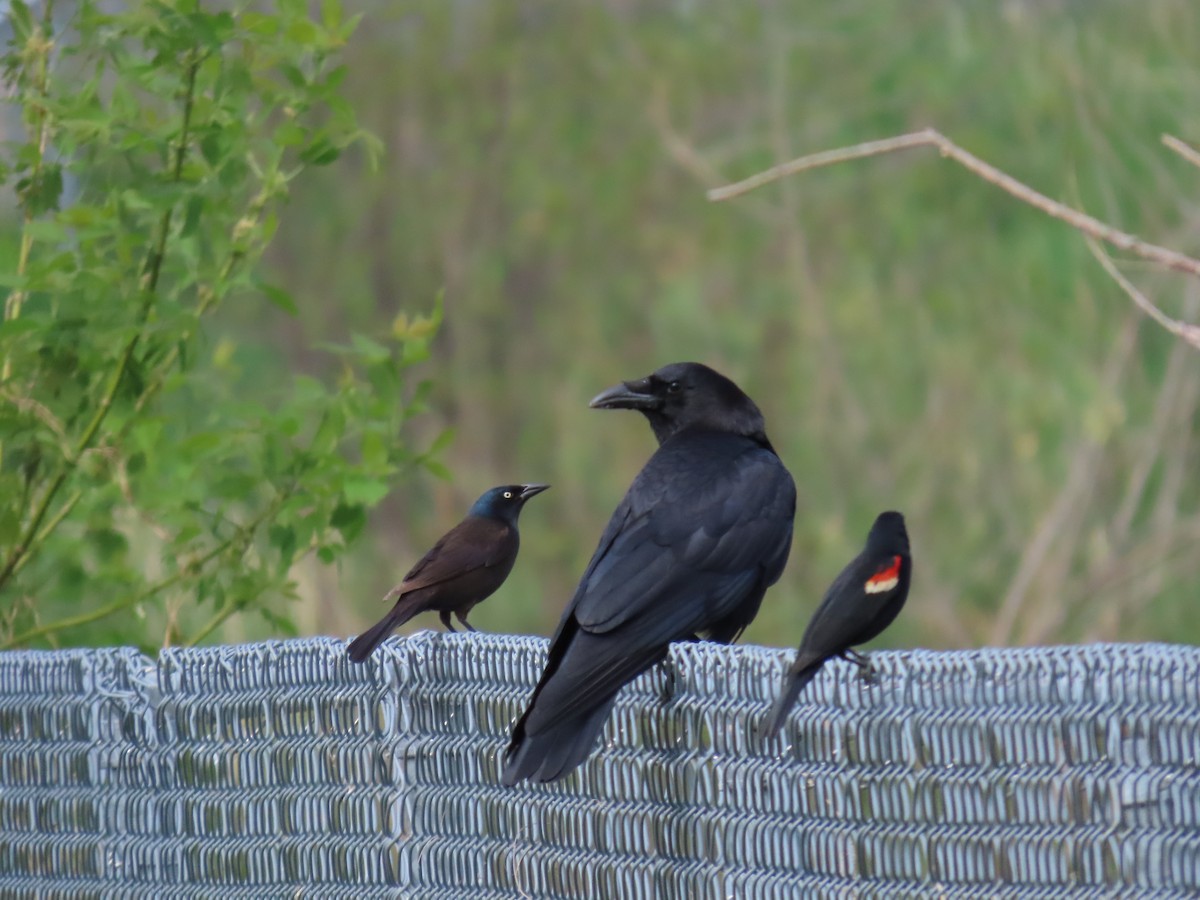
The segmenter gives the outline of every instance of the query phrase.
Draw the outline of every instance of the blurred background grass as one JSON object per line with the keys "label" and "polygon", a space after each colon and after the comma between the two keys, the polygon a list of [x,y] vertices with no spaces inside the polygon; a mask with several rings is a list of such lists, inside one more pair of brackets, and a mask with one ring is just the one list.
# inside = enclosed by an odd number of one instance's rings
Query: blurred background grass
{"label": "blurred background grass", "polygon": [[[271,277],[293,293],[302,311],[293,319],[264,304],[227,308],[210,341],[231,341],[247,392],[319,365],[307,348],[323,338],[389,328],[398,313],[423,311],[444,288],[446,321],[423,375],[434,380],[433,413],[413,422],[414,436],[429,440],[449,424],[456,436],[443,458],[454,478],[408,482],[375,511],[367,536],[337,570],[306,565],[296,614],[301,633],[353,634],[384,612],[377,600],[486,487],[516,480],[553,484],[523,515],[523,552],[507,584],[472,615],[483,630],[550,633],[620,495],[655,446],[641,417],[586,408],[597,391],[675,360],[703,360],[734,378],[763,407],[772,439],[797,480],[799,499],[792,561],[744,639],[793,645],[827,584],[859,547],[876,512],[895,507],[908,515],[917,569],[909,605],[882,645],[939,647],[1083,640],[1200,639],[1191,608],[1200,580],[1196,429],[1200,356],[1139,316],[1092,258],[1079,235],[923,150],[807,173],[725,204],[709,204],[703,191],[800,154],[930,126],[1037,188],[1154,241],[1196,253],[1200,172],[1159,145],[1163,131],[1200,141],[1200,9],[1191,0],[975,4],[665,3],[625,0],[583,5],[443,1],[369,4],[350,53],[346,93],[388,150],[377,173],[351,154],[298,186],[270,255]],[[1198,320],[1196,286],[1134,264],[1126,269],[1171,315]],[[262,623],[233,620],[220,639],[261,637]]]}

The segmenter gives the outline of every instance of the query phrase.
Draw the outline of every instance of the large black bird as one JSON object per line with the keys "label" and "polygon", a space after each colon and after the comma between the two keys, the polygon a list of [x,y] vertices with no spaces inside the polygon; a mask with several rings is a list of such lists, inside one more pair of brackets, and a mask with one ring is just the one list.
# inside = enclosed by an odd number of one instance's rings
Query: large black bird
{"label": "large black bird", "polygon": [[550,487],[543,484],[518,484],[493,487],[478,499],[461,522],[443,536],[405,576],[403,582],[383,597],[385,601],[397,598],[392,610],[378,623],[351,642],[347,652],[353,662],[363,662],[392,631],[419,613],[430,610],[438,610],[443,626],[454,632],[450,619],[452,611],[466,629],[475,630],[467,621],[467,615],[472,608],[499,588],[512,569],[519,550],[518,517],[526,501]]}
{"label": "large black bird", "polygon": [[622,686],[666,658],[670,642],[704,637],[724,643],[734,641],[755,616],[766,589],[780,577],[790,549],[795,503],[794,482],[767,439],[760,409],[732,381],[700,363],[670,364],[644,379],[622,383],[591,400],[591,407],[636,409],[646,416],[660,445],[616,509],[552,639],[548,661],[529,704],[513,729],[501,779],[509,786],[523,779],[550,781],[561,777],[588,757]]}
{"label": "large black bird", "polygon": [[768,738],[777,734],[803,688],[812,680],[827,660],[836,656],[855,663],[868,677],[871,673],[869,659],[850,648],[871,640],[889,626],[903,607],[908,593],[912,570],[909,540],[903,515],[889,510],[878,516],[869,532],[865,548],[834,580],[808,625],[793,663],[786,674],[783,691],[763,723],[763,732]]}

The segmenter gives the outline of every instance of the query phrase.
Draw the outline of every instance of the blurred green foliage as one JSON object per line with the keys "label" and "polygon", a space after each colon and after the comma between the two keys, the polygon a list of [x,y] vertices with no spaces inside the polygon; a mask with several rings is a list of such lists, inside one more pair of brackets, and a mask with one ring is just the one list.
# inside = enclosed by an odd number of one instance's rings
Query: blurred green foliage
{"label": "blurred green foliage", "polygon": [[[513,480],[543,480],[555,486],[522,520],[523,552],[506,586],[475,612],[482,629],[549,633],[623,491],[654,445],[638,416],[587,410],[587,399],[619,379],[643,375],[669,360],[700,359],[732,375],[759,403],[800,491],[793,560],[745,639],[793,644],[830,580],[861,544],[876,511],[894,506],[909,515],[917,564],[910,606],[880,643],[907,647],[1092,639],[1200,639],[1188,608],[1200,585],[1196,428],[1198,356],[1139,316],[1091,257],[1080,235],[924,150],[810,172],[725,204],[707,203],[704,190],[802,154],[934,125],[970,150],[1051,195],[1177,250],[1197,251],[1195,212],[1200,172],[1159,145],[1161,132],[1200,141],[1193,111],[1200,102],[1200,8],[1188,1],[969,4],[671,3],[417,2],[367,5],[346,84],[361,118],[384,140],[386,162],[376,175],[348,159],[301,185],[268,260],[300,302],[305,336],[377,325],[444,286],[447,317],[428,366],[437,416],[413,424],[415,435],[450,425],[457,435],[445,458],[455,482],[406,485],[373,516],[366,544],[334,576],[315,572],[305,579],[309,631],[350,634],[382,613],[377,599],[486,486]],[[1138,265],[1127,270],[1170,314],[1198,320],[1186,281]],[[264,337],[281,372],[310,361],[269,336],[270,322],[247,315],[229,326]]]}
{"label": "blurred green foliage", "polygon": [[364,529],[366,509],[383,497],[398,472],[423,459],[397,438],[398,427],[421,406],[427,386],[406,399],[403,368],[425,357],[441,313],[380,339],[355,334],[326,347],[339,368],[326,383],[304,375],[245,391],[235,342],[205,335],[206,324],[223,306],[296,308],[290,292],[259,279],[256,264],[278,228],[280,207],[305,169],[331,163],[365,136],[337,88],[347,72],[337,61],[354,26],[330,0],[311,18],[303,2],[280,3],[273,12],[207,10],[194,0],[139,4],[112,13],[101,3],[74,3],[65,28],[48,1],[35,10],[15,0],[5,70],[25,133],[5,147],[5,176],[18,199],[0,355],[0,645],[71,642],[156,644],[203,640],[238,611],[254,610],[274,632],[294,630],[278,601],[294,595],[293,566],[311,553],[328,564]]}
{"label": "blurred green foliage", "polygon": [[[441,455],[454,480],[412,479],[381,502],[359,542],[333,568],[308,559],[291,568],[303,603],[294,607],[300,632],[353,633],[382,613],[378,599],[487,486],[510,481],[549,481],[555,488],[522,518],[523,552],[508,583],[473,615],[484,629],[550,632],[609,514],[654,444],[637,416],[587,410],[587,400],[602,388],[678,359],[704,360],[732,376],[757,400],[800,492],[793,560],[745,639],[794,644],[829,581],[860,545],[876,512],[895,507],[908,514],[917,567],[909,607],[880,643],[906,647],[1092,639],[1200,639],[1189,605],[1200,584],[1196,353],[1138,316],[1073,232],[928,152],[917,151],[806,173],[728,203],[708,204],[704,190],[801,154],[930,126],[1036,188],[1154,241],[1195,253],[1198,171],[1159,145],[1161,132],[1200,141],[1193,111],[1200,100],[1200,9],[1187,0],[969,4],[669,3],[627,0],[588,4],[414,2],[359,4],[366,22],[350,40],[340,92],[383,145],[382,166],[353,151],[295,181],[266,259],[270,279],[294,299],[296,315],[259,303],[224,303],[207,332],[210,345],[232,347],[229,367],[192,390],[228,390],[243,403],[270,403],[302,371],[327,384],[342,368],[316,345],[366,332],[384,340],[444,289],[444,320],[419,371],[434,386],[420,399],[433,413],[404,423],[401,446],[427,446],[454,429]],[[1127,270],[1171,315],[1197,321],[1200,301],[1185,281],[1138,266]],[[272,634],[274,626],[241,618],[222,627],[224,640]],[[226,398],[185,405],[224,416]]]}

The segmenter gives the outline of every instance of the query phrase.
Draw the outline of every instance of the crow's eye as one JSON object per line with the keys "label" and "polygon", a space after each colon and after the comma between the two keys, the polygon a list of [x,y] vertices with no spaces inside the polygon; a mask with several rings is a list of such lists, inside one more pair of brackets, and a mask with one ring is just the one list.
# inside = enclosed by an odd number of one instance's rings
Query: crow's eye
{"label": "crow's eye", "polygon": [[667,389],[668,393],[672,394],[676,394],[680,392],[682,388],[681,383],[677,381],[673,381],[668,384]]}
{"label": "crow's eye", "polygon": [[505,491],[502,496],[506,499],[512,499],[514,495],[512,491]]}

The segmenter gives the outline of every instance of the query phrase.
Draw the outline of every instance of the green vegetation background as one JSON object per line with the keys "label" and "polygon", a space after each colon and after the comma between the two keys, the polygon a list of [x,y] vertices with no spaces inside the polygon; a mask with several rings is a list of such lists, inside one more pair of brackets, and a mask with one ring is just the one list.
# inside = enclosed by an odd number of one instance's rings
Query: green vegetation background
{"label": "green vegetation background", "polygon": [[[449,481],[418,472],[374,509],[363,537],[332,567],[310,558],[296,569],[300,599],[290,609],[300,634],[353,634],[383,612],[378,599],[487,486],[515,480],[553,484],[522,515],[522,554],[508,583],[471,617],[483,629],[549,634],[609,514],[654,444],[639,416],[587,409],[598,390],[679,359],[703,360],[735,378],[763,407],[772,439],[796,478],[799,496],[792,561],[744,640],[794,645],[826,585],[860,545],[876,512],[895,507],[908,515],[917,569],[909,606],[881,645],[939,647],[1087,640],[1200,640],[1192,610],[1200,581],[1197,415],[1200,355],[1141,318],[1094,261],[1080,236],[927,151],[915,151],[808,173],[725,204],[708,203],[703,191],[797,155],[930,126],[1035,187],[1154,241],[1196,252],[1200,172],[1159,144],[1162,132],[1200,141],[1200,8],[1191,0],[891,4],[618,2],[566,4],[429,1],[369,5],[348,53],[344,95],[386,148],[378,172],[353,153],[297,182],[268,256],[266,277],[292,292],[298,316],[261,303],[229,306],[206,332],[206,351],[252,395],[304,372],[331,377],[314,345],[355,331],[389,333],[398,315],[425,312],[444,290],[444,323],[419,374],[433,381],[428,412],[405,425],[414,445],[428,445],[449,425],[455,437],[441,455]],[[1184,279],[1131,265],[1127,270],[1172,315],[1200,320],[1200,295]],[[262,620],[234,616],[212,638],[231,642],[271,634]]]}

